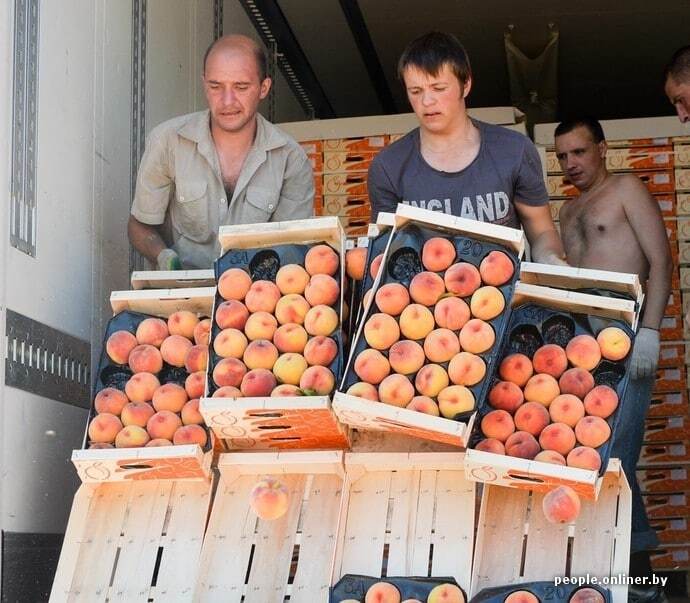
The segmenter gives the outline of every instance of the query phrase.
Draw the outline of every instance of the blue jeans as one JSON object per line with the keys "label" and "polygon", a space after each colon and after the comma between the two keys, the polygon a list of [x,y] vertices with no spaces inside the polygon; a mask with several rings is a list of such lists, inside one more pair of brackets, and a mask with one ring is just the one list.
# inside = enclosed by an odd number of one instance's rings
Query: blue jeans
{"label": "blue jeans", "polygon": [[659,542],[656,533],[650,526],[636,475],[636,468],[641,450],[644,434],[644,422],[651,400],[651,393],[655,377],[653,375],[648,378],[634,380],[629,379],[620,413],[619,421],[612,447],[611,457],[620,459],[632,491],[631,528],[631,553],[652,549],[658,546]]}

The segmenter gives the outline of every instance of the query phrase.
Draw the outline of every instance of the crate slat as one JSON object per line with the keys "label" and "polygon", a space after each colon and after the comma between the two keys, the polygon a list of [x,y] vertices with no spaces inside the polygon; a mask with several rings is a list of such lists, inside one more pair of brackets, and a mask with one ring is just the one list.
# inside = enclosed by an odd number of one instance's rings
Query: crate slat
{"label": "crate slat", "polygon": [[418,472],[405,472],[401,471],[392,474],[391,491],[391,497],[394,501],[390,529],[390,540],[387,570],[387,574],[391,576],[403,576],[415,572],[407,565],[407,560],[412,557],[414,540],[408,537],[409,532],[416,524],[416,516],[420,506],[416,504],[416,493],[419,489],[420,476]]}
{"label": "crate slat", "polygon": [[432,543],[432,532],[434,525],[434,501],[436,497],[436,483],[437,475],[435,471],[422,471],[419,478],[419,491],[414,528],[411,564],[411,570],[408,575],[419,576],[424,576],[428,574],[429,568],[430,550]]}

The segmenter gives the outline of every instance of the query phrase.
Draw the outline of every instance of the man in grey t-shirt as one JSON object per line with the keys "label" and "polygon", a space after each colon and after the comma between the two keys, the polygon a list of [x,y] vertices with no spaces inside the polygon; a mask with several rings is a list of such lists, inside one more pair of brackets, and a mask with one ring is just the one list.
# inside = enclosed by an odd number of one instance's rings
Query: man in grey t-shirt
{"label": "man in grey t-shirt", "polygon": [[393,211],[400,202],[467,218],[518,228],[522,226],[530,243],[533,260],[548,263],[565,264],[565,255],[551,216],[539,158],[535,147],[527,137],[507,129],[473,120],[467,114],[465,99],[471,88],[472,79],[468,56],[460,42],[450,34],[432,32],[413,41],[402,54],[397,70],[421,126],[379,153],[370,166],[368,184],[374,218],[381,211]]}

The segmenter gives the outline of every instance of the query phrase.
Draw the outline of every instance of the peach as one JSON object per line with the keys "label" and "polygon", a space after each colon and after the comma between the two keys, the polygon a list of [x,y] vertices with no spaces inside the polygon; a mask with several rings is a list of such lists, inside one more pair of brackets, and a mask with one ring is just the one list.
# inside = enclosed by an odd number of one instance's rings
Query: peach
{"label": "peach", "polygon": [[154,447],[171,446],[173,445],[172,441],[162,438],[157,438],[149,440],[145,447]]}
{"label": "peach", "polygon": [[94,442],[89,445],[88,449],[112,449],[114,448],[113,444],[109,443],[99,442]]}
{"label": "peach", "polygon": [[449,380],[448,375],[445,369],[439,365],[435,364],[427,364],[418,371],[415,378],[415,388],[419,394],[433,398],[436,396],[449,385]]}
{"label": "peach", "polygon": [[484,378],[486,371],[486,366],[484,360],[479,356],[466,352],[460,352],[451,359],[448,368],[448,374],[451,382],[457,385],[472,386],[478,383]]}
{"label": "peach", "polygon": [[143,372],[134,374],[125,385],[125,393],[131,402],[148,402],[152,400],[155,390],[160,386],[160,382],[156,376],[150,373]]}
{"label": "peach", "polygon": [[311,366],[305,370],[300,379],[299,384],[300,389],[307,395],[312,395],[327,396],[332,392],[335,386],[335,376],[328,368],[321,366]]}
{"label": "peach", "polygon": [[522,391],[518,386],[513,383],[505,381],[500,381],[491,388],[488,397],[489,404],[495,409],[499,409],[504,410],[512,414],[522,405],[524,398]]}
{"label": "peach", "polygon": [[553,399],[557,397],[560,393],[559,385],[555,378],[550,375],[544,374],[535,374],[527,382],[524,389],[524,395],[526,400],[532,402],[537,402],[546,407],[550,405]]}
{"label": "peach", "polygon": [[204,419],[199,410],[199,398],[191,399],[183,406],[180,414],[183,425],[198,424],[204,424]]}
{"label": "peach", "polygon": [[364,335],[367,342],[371,348],[382,350],[386,350],[399,340],[400,336],[400,330],[397,321],[392,317],[383,313],[375,313],[368,318],[364,326]]}
{"label": "peach", "polygon": [[413,398],[405,408],[434,416],[439,416],[440,414],[439,408],[436,402],[431,397],[418,395]]}
{"label": "peach", "polygon": [[350,395],[373,401],[378,401],[378,389],[372,384],[361,381],[355,383],[349,387],[346,393]]}
{"label": "peach", "polygon": [[227,328],[218,333],[213,342],[213,347],[216,354],[222,358],[230,357],[237,358],[242,358],[248,344],[247,338],[243,332],[237,329],[231,328]]}
{"label": "peach", "polygon": [[568,360],[564,349],[558,345],[552,344],[548,344],[539,348],[534,354],[532,361],[535,372],[548,374],[556,378],[560,377],[568,367]]}
{"label": "peach", "polygon": [[168,317],[167,324],[170,335],[176,335],[184,337],[189,340],[192,340],[194,336],[194,330],[199,322],[199,318],[192,312],[185,310],[180,310],[173,313]]}
{"label": "peach", "polygon": [[475,399],[470,389],[460,385],[453,385],[447,387],[440,391],[437,398],[440,412],[443,417],[450,419],[454,419],[456,415],[473,410],[475,405]]}
{"label": "peach", "polygon": [[559,453],[555,451],[549,450],[543,450],[535,456],[534,460],[564,466],[566,465],[566,460],[564,456]]}
{"label": "peach", "polygon": [[600,385],[593,388],[583,399],[585,412],[589,415],[600,417],[604,419],[608,418],[617,408],[619,400],[616,391],[605,385]]}
{"label": "peach", "polygon": [[346,252],[345,261],[346,272],[348,277],[354,280],[363,280],[366,266],[367,248],[365,247],[356,247],[358,248],[351,249]]}
{"label": "peach", "polygon": [[185,361],[185,367],[188,373],[191,373],[206,370],[208,363],[208,346],[204,345],[193,345],[188,352]]}
{"label": "peach", "polygon": [[147,318],[140,322],[136,331],[136,339],[140,345],[147,344],[158,348],[169,334],[167,323],[163,320],[159,318]]}
{"label": "peach", "polygon": [[366,349],[358,354],[354,363],[354,370],[357,375],[362,381],[375,385],[379,384],[390,372],[390,365],[388,360],[381,352],[371,349]]}
{"label": "peach", "polygon": [[549,414],[553,423],[564,423],[570,427],[574,428],[578,421],[584,416],[585,412],[582,401],[577,397],[571,394],[561,394],[553,400],[549,407]]}
{"label": "peach", "polygon": [[[271,340],[273,337],[278,326],[278,322],[274,316],[267,312],[257,312],[250,315],[244,327],[244,333],[248,340],[264,339]],[[281,302],[279,301],[275,311]]]}
{"label": "peach", "polygon": [[306,346],[309,337],[303,326],[294,323],[282,325],[276,330],[273,336],[273,342],[279,352],[284,353],[290,352],[297,353],[302,353]]}
{"label": "peach", "polygon": [[438,327],[454,330],[458,330],[462,328],[471,317],[470,309],[466,302],[458,297],[447,297],[438,301],[434,308],[434,318]]}
{"label": "peach", "polygon": [[274,312],[277,303],[281,297],[280,289],[272,282],[265,280],[254,281],[246,295],[244,302],[248,311],[252,313],[262,311],[270,313]]}
{"label": "peach", "polygon": [[173,438],[173,445],[184,445],[197,444],[203,448],[207,442],[207,437],[206,430],[199,425],[195,424],[180,426],[174,433]]}
{"label": "peach", "polygon": [[145,427],[148,420],[155,412],[154,408],[149,403],[137,403],[131,402],[123,408],[121,415],[121,419],[123,426],[136,425],[136,426]]}
{"label": "peach", "polygon": [[600,592],[593,588],[587,587],[577,590],[571,597],[567,603],[605,603],[605,598]]}
{"label": "peach", "polygon": [[243,355],[243,362],[249,370],[261,368],[271,370],[278,359],[278,350],[269,340],[256,340],[249,343]]}
{"label": "peach", "polygon": [[405,338],[412,340],[420,340],[425,338],[435,327],[434,317],[430,310],[426,307],[420,304],[409,304],[402,312],[399,319],[400,331]]}
{"label": "peach", "polygon": [[475,354],[479,354],[488,350],[492,347],[495,341],[495,334],[492,327],[481,319],[473,318],[468,321],[463,327],[460,332],[459,337],[460,344],[463,350]]}
{"label": "peach", "polygon": [[609,425],[603,418],[596,416],[585,416],[575,425],[575,435],[581,444],[592,448],[596,448],[605,443],[609,438],[611,434],[611,430]]}
{"label": "peach", "polygon": [[283,295],[292,294],[303,294],[309,281],[310,277],[306,270],[301,266],[297,264],[289,264],[281,267],[277,272],[275,282],[278,288]]}
{"label": "peach", "polygon": [[163,360],[159,349],[149,344],[142,344],[135,347],[130,353],[128,360],[129,366],[133,373],[145,372],[152,373],[156,373],[160,372],[163,366]]}
{"label": "peach", "polygon": [[295,397],[302,396],[303,392],[297,386],[288,384],[281,384],[274,388],[271,392],[270,397]]}
{"label": "peach", "polygon": [[631,341],[628,335],[621,329],[617,327],[606,327],[598,334],[596,339],[599,345],[602,357],[614,361],[619,361],[626,357],[631,347]]}
{"label": "peach", "polygon": [[231,386],[224,386],[219,388],[213,393],[212,398],[237,398],[242,397],[242,393],[237,387]]}
{"label": "peach", "polygon": [[575,447],[576,441],[575,434],[572,428],[563,423],[552,423],[543,429],[539,436],[539,443],[544,450],[553,450],[565,456]]}
{"label": "peach", "polygon": [[456,251],[452,242],[446,239],[439,237],[434,237],[427,240],[424,244],[422,250],[422,263],[427,270],[434,272],[441,272],[445,270],[455,261],[456,255]]}
{"label": "peach", "polygon": [[478,443],[475,447],[476,450],[488,452],[492,453],[497,454],[505,455],[505,448],[504,443],[494,438],[485,438]]}
{"label": "peach", "polygon": [[533,374],[533,366],[530,360],[526,355],[519,353],[514,353],[505,357],[500,364],[499,369],[499,374],[502,380],[514,383],[520,387],[524,387]]}
{"label": "peach", "polygon": [[514,266],[512,261],[507,254],[495,250],[486,255],[481,262],[479,268],[481,279],[486,285],[499,286],[504,284],[510,280],[514,272]]}
{"label": "peach", "polygon": [[304,265],[307,272],[312,276],[318,274],[335,275],[339,265],[339,256],[329,245],[321,244],[313,247],[305,254]]}
{"label": "peach", "polygon": [[371,263],[370,268],[370,274],[372,279],[376,279],[383,259],[383,252],[374,258]]}
{"label": "peach", "polygon": [[481,285],[481,279],[479,271],[474,265],[466,262],[459,262],[449,267],[444,275],[444,281],[447,291],[461,297],[467,297],[473,294]]}
{"label": "peach", "polygon": [[335,332],[339,324],[339,319],[335,310],[329,306],[323,305],[319,305],[311,308],[305,317],[304,324],[304,328],[310,335],[317,336],[319,335],[328,336]]}
{"label": "peach", "polygon": [[262,368],[257,368],[246,373],[242,379],[240,389],[243,396],[250,397],[268,397],[277,385],[276,378],[270,370]]}
{"label": "peach", "polygon": [[470,302],[470,307],[472,316],[488,321],[496,317],[502,313],[505,307],[505,300],[500,290],[492,286],[484,286],[477,289],[472,295]]}
{"label": "peach", "polygon": [[114,363],[123,365],[127,363],[130,352],[138,345],[137,338],[130,332],[123,330],[119,330],[110,335],[106,343],[106,353]]}
{"label": "peach", "polygon": [[539,599],[532,593],[525,590],[513,591],[505,600],[504,603],[540,603]]}
{"label": "peach", "polygon": [[503,410],[493,410],[486,414],[481,421],[481,430],[486,437],[495,439],[504,443],[515,430],[515,426],[513,419],[509,413]]}
{"label": "peach", "polygon": [[437,329],[428,334],[424,342],[424,351],[427,358],[432,362],[441,363],[450,361],[454,356],[460,352],[460,346],[458,338],[453,331],[446,329]]}
{"label": "peach", "polygon": [[173,334],[166,338],[162,343],[160,347],[160,351],[163,361],[172,366],[183,367],[187,353],[192,346],[192,342],[185,337],[177,334]]}
{"label": "peach", "polygon": [[250,275],[244,270],[239,268],[231,268],[222,273],[218,280],[218,292],[223,299],[228,300],[232,300],[243,301],[251,286],[252,282]]}
{"label": "peach", "polygon": [[234,358],[225,358],[218,362],[214,368],[212,375],[214,383],[220,387],[229,386],[238,387],[247,371],[247,368],[241,360]]}
{"label": "peach", "polygon": [[465,598],[460,588],[454,584],[444,583],[433,588],[430,592],[427,598],[427,603],[465,603]]}
{"label": "peach", "polygon": [[368,308],[370,304],[372,297],[373,291],[374,290],[370,289],[369,290],[365,292],[362,298],[362,305],[364,308]]}
{"label": "peach", "polygon": [[296,353],[286,353],[279,356],[272,368],[274,375],[279,382],[297,386],[300,382],[300,378],[308,366],[307,362],[304,357]]}
{"label": "peach", "polygon": [[540,451],[540,447],[534,436],[526,431],[516,431],[508,437],[505,443],[505,451],[506,455],[518,458],[533,459]]}
{"label": "peach", "polygon": [[143,427],[134,425],[130,425],[123,428],[116,436],[115,443],[116,448],[127,448],[142,447],[146,445],[150,439],[149,435]]}
{"label": "peach", "polygon": [[102,413],[93,418],[90,423],[88,429],[88,434],[90,442],[99,443],[110,443],[114,442],[117,435],[123,427],[121,420],[113,414],[109,413]]}
{"label": "peach", "polygon": [[243,330],[249,316],[249,311],[245,305],[240,301],[234,300],[229,300],[218,305],[215,314],[216,322],[221,329],[232,328]]}
{"label": "peach", "polygon": [[195,326],[193,338],[196,345],[209,345],[210,341],[211,321],[210,319],[203,319]]}
{"label": "peach", "polygon": [[319,305],[334,305],[339,298],[340,292],[340,288],[337,281],[331,276],[324,274],[314,274],[311,278],[304,292],[304,296],[310,305],[314,306]]}
{"label": "peach", "polygon": [[543,430],[550,422],[549,414],[546,408],[538,402],[527,402],[518,408],[514,415],[514,420],[516,428],[521,431],[529,433],[537,438]]}
{"label": "peach", "polygon": [[596,339],[590,335],[584,334],[575,337],[569,341],[566,347],[566,354],[568,359],[572,365],[589,371],[595,368],[601,359],[601,351]]}
{"label": "peach", "polygon": [[161,438],[169,440],[173,440],[174,433],[178,428],[182,426],[182,422],[179,416],[174,412],[167,410],[160,410],[151,416],[146,423],[146,429],[149,435],[154,439]]}
{"label": "peach", "polygon": [[184,387],[174,383],[166,383],[158,388],[153,394],[152,404],[156,411],[167,410],[174,412],[180,412],[185,404],[188,400],[188,396]]}
{"label": "peach", "polygon": [[407,289],[402,285],[398,283],[388,283],[379,288],[376,292],[375,297],[375,301],[379,311],[392,316],[398,316],[410,302],[410,297]]}
{"label": "peach", "polygon": [[571,488],[567,486],[559,486],[545,495],[542,501],[542,508],[546,519],[552,523],[570,523],[576,520],[580,511],[580,500],[576,492]]}
{"label": "peach", "polygon": [[400,593],[394,585],[387,582],[382,581],[373,584],[368,589],[365,596],[364,603],[400,603],[401,599]]}
{"label": "peach", "polygon": [[593,448],[586,446],[578,446],[569,453],[567,457],[567,465],[571,467],[586,469],[597,471],[600,469],[602,461],[598,452]]}
{"label": "peach", "polygon": [[309,365],[329,366],[336,358],[338,351],[338,347],[335,341],[329,337],[323,336],[316,336],[308,341],[304,349],[303,356]]}
{"label": "peach", "polygon": [[378,396],[380,402],[400,407],[406,407],[411,401],[415,394],[414,387],[408,378],[399,374],[391,374],[383,379],[378,387]]}
{"label": "peach", "polygon": [[567,370],[561,376],[559,380],[559,387],[562,394],[571,394],[583,399],[586,395],[594,386],[594,379],[590,372],[584,369],[575,367]]}
{"label": "peach", "polygon": [[279,481],[272,477],[268,476],[255,484],[251,491],[249,503],[252,510],[258,517],[264,520],[274,520],[279,518],[287,512],[289,504],[289,496],[288,489]]}
{"label": "peach", "polygon": [[417,274],[412,278],[409,288],[409,293],[412,300],[416,303],[426,306],[433,306],[445,293],[445,287],[443,279],[437,273],[425,271]]}
{"label": "peach", "polygon": [[[129,401],[127,395],[123,392],[110,386],[99,391],[95,397],[94,402],[95,409],[98,414],[107,413],[119,416],[123,408]],[[145,375],[145,373],[140,373],[137,375]]]}
{"label": "peach", "polygon": [[275,308],[275,316],[278,323],[282,325],[291,323],[294,324],[303,324],[306,315],[311,307],[307,300],[299,294],[290,294],[280,298]]}

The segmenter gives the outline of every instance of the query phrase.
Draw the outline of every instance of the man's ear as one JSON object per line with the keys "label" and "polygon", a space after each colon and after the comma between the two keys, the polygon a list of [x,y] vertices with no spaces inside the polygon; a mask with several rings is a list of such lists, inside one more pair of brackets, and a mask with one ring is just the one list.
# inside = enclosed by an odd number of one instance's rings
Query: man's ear
{"label": "man's ear", "polygon": [[272,83],[271,78],[267,77],[260,83],[260,99],[262,100],[266,98],[270,90]]}
{"label": "man's ear", "polygon": [[471,90],[472,86],[472,79],[469,75],[465,82],[462,86],[462,97],[465,98],[468,96]]}
{"label": "man's ear", "polygon": [[606,156],[606,155],[608,148],[607,142],[604,140],[598,143],[598,144],[600,156],[603,160]]}

